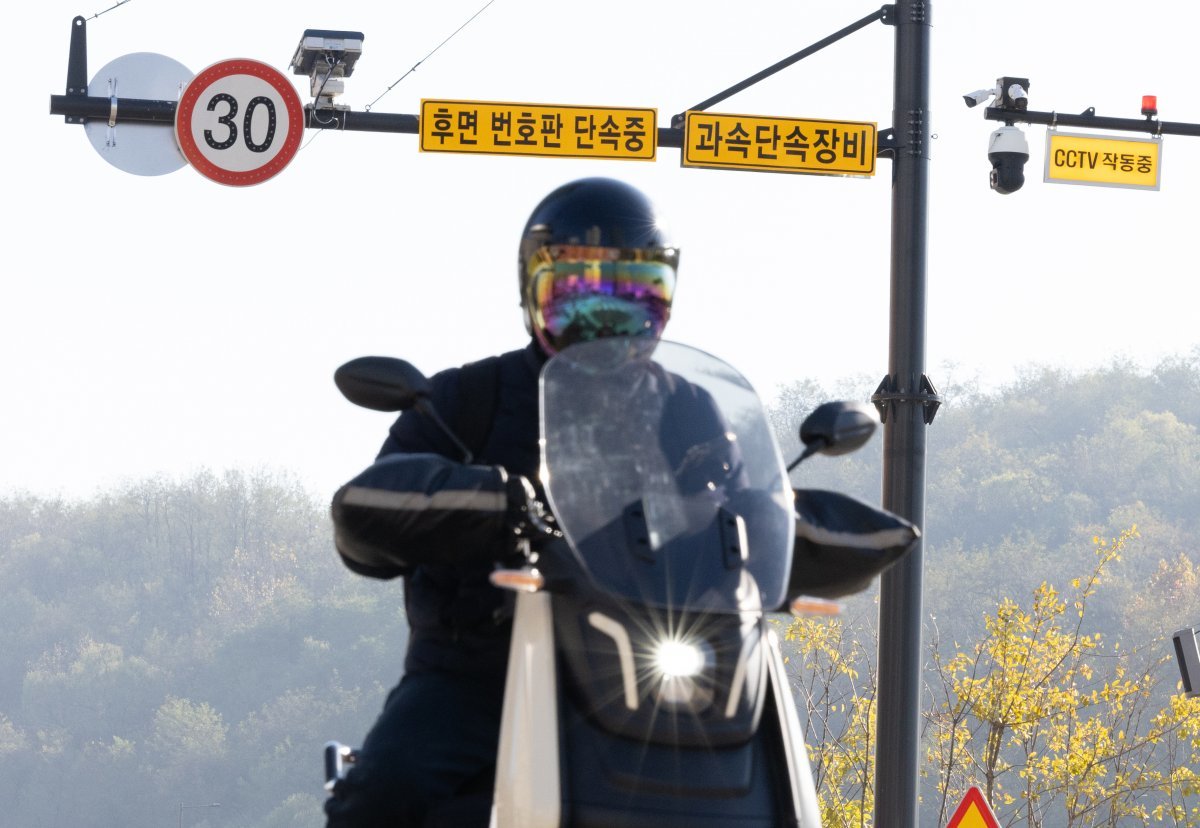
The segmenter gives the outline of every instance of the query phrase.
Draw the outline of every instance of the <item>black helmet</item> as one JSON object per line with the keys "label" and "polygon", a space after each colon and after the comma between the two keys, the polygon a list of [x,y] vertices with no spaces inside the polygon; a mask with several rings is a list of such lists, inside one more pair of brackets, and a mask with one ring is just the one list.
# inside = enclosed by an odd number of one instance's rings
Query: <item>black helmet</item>
{"label": "black helmet", "polygon": [[610,335],[660,335],[670,313],[679,252],[669,241],[650,201],[639,190],[623,182],[604,178],[586,178],[563,185],[547,196],[534,210],[526,224],[519,251],[519,282],[527,329],[550,355],[573,343]]}

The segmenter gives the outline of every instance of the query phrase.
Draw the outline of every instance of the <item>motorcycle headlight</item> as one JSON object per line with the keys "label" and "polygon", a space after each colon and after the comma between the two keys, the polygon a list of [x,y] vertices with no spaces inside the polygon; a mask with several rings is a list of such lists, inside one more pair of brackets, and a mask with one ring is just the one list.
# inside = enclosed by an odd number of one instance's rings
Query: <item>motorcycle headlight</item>
{"label": "motorcycle headlight", "polygon": [[654,654],[655,667],[664,678],[686,678],[696,676],[705,666],[705,654],[699,646],[684,641],[668,640],[660,643]]}
{"label": "motorcycle headlight", "polygon": [[657,700],[662,704],[698,712],[710,704],[713,697],[711,686],[705,675],[712,667],[714,660],[711,647],[705,641],[689,641],[670,639],[659,642],[653,653],[653,665],[658,677]]}

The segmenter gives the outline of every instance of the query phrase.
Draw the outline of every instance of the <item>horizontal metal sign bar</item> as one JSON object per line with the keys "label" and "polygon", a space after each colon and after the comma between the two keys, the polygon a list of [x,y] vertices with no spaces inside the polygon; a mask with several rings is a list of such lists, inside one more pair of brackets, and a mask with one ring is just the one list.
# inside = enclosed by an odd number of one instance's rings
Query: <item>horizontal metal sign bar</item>
{"label": "horizontal metal sign bar", "polygon": [[[334,129],[355,131],[419,134],[419,117],[411,114],[364,112],[306,107],[306,127],[310,129]],[[147,122],[171,125],[175,122],[176,101],[118,98],[116,122]],[[113,103],[111,98],[79,95],[51,95],[50,100],[50,114],[66,116],[80,121],[88,119],[109,119]],[[683,144],[683,129],[659,127],[657,143],[658,147],[681,148]]]}

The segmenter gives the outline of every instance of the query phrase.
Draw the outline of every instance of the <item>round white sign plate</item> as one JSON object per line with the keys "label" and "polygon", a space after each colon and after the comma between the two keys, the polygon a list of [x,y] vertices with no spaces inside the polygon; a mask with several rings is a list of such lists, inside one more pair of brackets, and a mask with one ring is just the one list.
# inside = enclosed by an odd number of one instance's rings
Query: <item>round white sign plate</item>
{"label": "round white sign plate", "polygon": [[[87,137],[102,158],[125,172],[148,176],[167,174],[185,166],[187,162],[167,126],[162,124],[121,121],[110,127],[106,119],[88,119],[84,124]],[[140,52],[117,57],[98,71],[88,87],[88,95],[94,97],[176,101],[192,76],[191,71],[173,59],[156,53]]]}
{"label": "round white sign plate", "polygon": [[271,66],[251,59],[232,59],[216,63],[197,74],[184,91],[176,111],[175,132],[180,150],[193,167],[207,178],[230,186],[246,186],[260,183],[276,175],[292,160],[299,148],[304,128],[301,101],[289,79]]}

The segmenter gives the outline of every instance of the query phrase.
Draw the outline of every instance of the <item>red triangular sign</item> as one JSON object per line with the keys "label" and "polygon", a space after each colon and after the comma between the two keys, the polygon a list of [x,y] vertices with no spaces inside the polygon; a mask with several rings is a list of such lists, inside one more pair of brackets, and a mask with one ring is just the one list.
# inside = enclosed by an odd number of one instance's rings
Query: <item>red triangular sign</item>
{"label": "red triangular sign", "polygon": [[1000,824],[982,792],[978,787],[972,786],[967,791],[948,823],[947,828],[1000,828]]}

